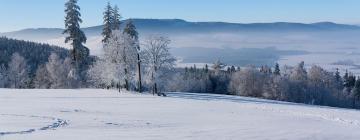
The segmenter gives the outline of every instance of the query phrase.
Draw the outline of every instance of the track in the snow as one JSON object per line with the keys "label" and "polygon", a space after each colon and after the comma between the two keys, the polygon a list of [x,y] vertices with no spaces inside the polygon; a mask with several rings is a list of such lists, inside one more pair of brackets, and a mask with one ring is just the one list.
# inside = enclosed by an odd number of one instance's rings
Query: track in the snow
{"label": "track in the snow", "polygon": [[45,126],[38,128],[31,128],[27,130],[13,131],[4,132],[0,132],[0,137],[3,136],[7,135],[20,134],[27,134],[32,133],[36,131],[42,131],[47,130],[54,129],[68,125],[68,121],[61,119],[53,117],[43,116],[38,116],[34,115],[28,116],[24,115],[12,114],[0,114],[0,116],[20,117],[31,118],[48,119],[53,121],[53,123],[46,126]]}

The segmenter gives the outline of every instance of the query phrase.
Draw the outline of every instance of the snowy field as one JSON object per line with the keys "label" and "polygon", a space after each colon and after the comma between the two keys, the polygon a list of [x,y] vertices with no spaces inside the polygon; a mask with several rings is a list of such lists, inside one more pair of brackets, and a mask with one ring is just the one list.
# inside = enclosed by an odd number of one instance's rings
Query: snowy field
{"label": "snowy field", "polygon": [[167,97],[156,97],[148,95],[139,95],[127,93],[118,93],[114,91],[86,89],[78,90],[20,90],[0,89],[0,140],[69,140],[73,139],[80,140],[135,140],[139,139],[170,140],[178,139],[213,140],[247,140],[284,140],[288,139],[295,140],[358,140],[360,136],[360,111],[325,107],[320,107],[240,97],[204,94],[172,93]]}

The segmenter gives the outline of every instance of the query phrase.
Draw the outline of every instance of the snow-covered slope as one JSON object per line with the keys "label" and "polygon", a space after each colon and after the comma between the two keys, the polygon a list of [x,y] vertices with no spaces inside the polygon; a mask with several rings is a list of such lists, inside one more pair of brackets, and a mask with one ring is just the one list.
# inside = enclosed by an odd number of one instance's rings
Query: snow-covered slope
{"label": "snow-covered slope", "polygon": [[89,89],[75,90],[20,90],[0,89],[0,140],[38,140],[42,139],[61,140],[95,140],[154,139],[158,140],[171,139],[184,139],[211,140],[226,139],[277,140],[281,139],[302,140],[356,140],[360,138],[360,111],[343,109],[324,107],[319,107],[297,104],[223,95],[180,93],[170,93],[168,97],[156,97],[148,95],[139,95],[127,93],[119,93],[113,91]]}

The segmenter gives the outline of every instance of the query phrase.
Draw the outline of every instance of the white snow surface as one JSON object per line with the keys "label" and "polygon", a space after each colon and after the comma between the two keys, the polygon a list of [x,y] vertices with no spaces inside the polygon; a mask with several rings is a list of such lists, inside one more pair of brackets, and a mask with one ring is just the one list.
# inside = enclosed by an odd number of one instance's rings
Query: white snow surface
{"label": "white snow surface", "polygon": [[0,89],[0,140],[128,140],[236,140],[358,140],[360,136],[360,111],[356,110],[314,106],[234,96],[208,94],[186,93],[168,93],[168,97],[160,97],[149,95],[140,95],[133,93],[121,93],[111,90],[88,89],[66,90],[26,90]]}

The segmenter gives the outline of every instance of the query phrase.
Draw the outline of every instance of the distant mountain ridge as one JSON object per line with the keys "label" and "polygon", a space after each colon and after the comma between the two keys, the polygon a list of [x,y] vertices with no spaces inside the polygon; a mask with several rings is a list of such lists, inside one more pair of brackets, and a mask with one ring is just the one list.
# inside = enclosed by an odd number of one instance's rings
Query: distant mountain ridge
{"label": "distant mountain ridge", "polygon": [[[301,31],[305,32],[334,31],[347,31],[360,30],[360,26],[355,25],[339,24],[331,22],[321,22],[308,24],[302,23],[281,22],[269,23],[250,23],[246,24],[240,23],[214,22],[190,22],[180,19],[132,19],[134,23],[140,32],[145,34],[150,33],[196,33],[219,32],[260,32],[273,31],[282,32]],[[21,39],[31,39],[41,38],[43,39],[61,37],[63,29],[59,28],[31,28],[12,32],[2,33],[0,35],[2,36],[13,37]],[[102,25],[96,26],[83,28],[84,32],[89,36],[100,35],[102,29]],[[123,23],[127,23],[126,19]]]}

